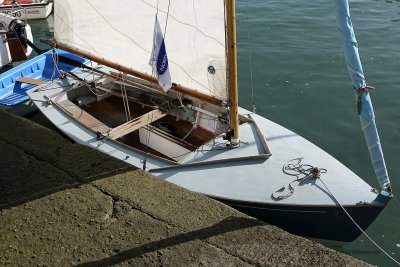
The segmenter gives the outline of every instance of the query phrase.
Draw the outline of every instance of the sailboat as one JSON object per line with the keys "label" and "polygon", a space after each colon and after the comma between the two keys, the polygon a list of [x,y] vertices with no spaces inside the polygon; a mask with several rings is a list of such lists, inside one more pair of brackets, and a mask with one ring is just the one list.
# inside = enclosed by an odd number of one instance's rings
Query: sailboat
{"label": "sailboat", "polygon": [[337,160],[315,145],[293,132],[255,113],[238,106],[235,7],[235,0],[174,0],[170,1],[142,0],[120,0],[112,4],[99,0],[57,0],[54,9],[55,39],[44,41],[53,47],[89,59],[91,63],[83,64],[67,58],[64,62],[81,68],[73,73],[61,72],[60,77],[28,91],[29,96],[43,114],[61,131],[75,141],[145,170],[164,180],[213,198],[249,215],[278,226],[294,234],[339,244],[354,240],[372,223],[391,198],[392,193],[376,128],[370,99],[363,75],[349,12],[347,0],[335,0],[339,27],[344,39],[346,59],[357,89],[360,116],[381,190],[376,190]]}

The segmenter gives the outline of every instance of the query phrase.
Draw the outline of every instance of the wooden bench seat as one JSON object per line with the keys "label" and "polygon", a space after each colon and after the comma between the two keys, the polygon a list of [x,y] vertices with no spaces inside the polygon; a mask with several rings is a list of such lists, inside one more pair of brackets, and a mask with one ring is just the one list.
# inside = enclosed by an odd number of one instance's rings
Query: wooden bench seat
{"label": "wooden bench seat", "polygon": [[41,85],[45,83],[46,83],[46,82],[42,80],[36,79],[25,77],[20,77],[15,80],[18,82],[25,83],[35,85]]}
{"label": "wooden bench seat", "polygon": [[64,100],[60,102],[57,104],[74,118],[80,122],[93,130],[104,134],[110,130],[110,128],[106,125],[88,113],[70,101],[68,100]]}
{"label": "wooden bench seat", "polygon": [[153,110],[149,112],[131,120],[131,121],[125,123],[117,127],[112,129],[109,133],[109,137],[113,139],[116,139],[121,137],[149,124],[165,116],[166,114],[165,112],[158,110]]}

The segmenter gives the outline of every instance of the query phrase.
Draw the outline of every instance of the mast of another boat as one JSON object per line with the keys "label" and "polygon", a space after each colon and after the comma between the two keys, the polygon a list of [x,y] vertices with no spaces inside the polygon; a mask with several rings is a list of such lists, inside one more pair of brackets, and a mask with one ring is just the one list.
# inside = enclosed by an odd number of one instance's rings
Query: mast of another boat
{"label": "mast of another boat", "polygon": [[238,147],[240,143],[239,134],[238,104],[238,91],[237,68],[237,54],[236,31],[236,25],[235,0],[225,0],[226,10],[226,19],[227,27],[226,32],[228,71],[227,70],[228,76],[227,78],[228,82],[229,110],[230,126],[231,131],[233,132],[231,136],[231,147]]}

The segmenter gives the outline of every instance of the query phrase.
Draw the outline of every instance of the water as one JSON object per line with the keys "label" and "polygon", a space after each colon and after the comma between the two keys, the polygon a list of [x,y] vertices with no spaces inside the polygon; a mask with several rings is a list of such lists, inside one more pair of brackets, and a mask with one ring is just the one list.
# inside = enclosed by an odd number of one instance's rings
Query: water
{"label": "water", "polygon": [[[351,81],[345,66],[340,37],[336,28],[333,4],[329,1],[266,1],[246,0],[237,2],[238,28],[240,105],[246,108],[251,108],[252,102],[251,76],[250,65],[253,72],[254,98],[259,113],[280,124],[293,130],[319,146],[338,159],[370,184],[378,187],[355,108]],[[400,185],[398,170],[400,146],[400,106],[397,102],[400,98],[400,1],[351,1],[351,11],[364,69],[368,84],[377,88],[376,92],[371,93],[377,119],[377,124],[394,193],[398,192]],[[400,203],[397,195],[366,232],[392,256],[400,261]],[[362,236],[340,250],[355,257],[380,266],[396,266],[391,261],[365,238]]]}
{"label": "water", "polygon": [[[378,187],[355,108],[351,81],[344,63],[344,58],[341,48],[341,40],[336,28],[333,5],[330,0],[310,1],[287,1],[237,0],[238,51],[240,106],[250,110],[254,99],[258,113],[300,134],[337,158],[371,185]],[[377,90],[371,93],[377,119],[377,124],[394,193],[398,193],[400,186],[397,164],[399,164],[400,138],[400,54],[400,0],[356,0],[351,2],[351,11],[368,85],[375,86]],[[397,194],[366,232],[392,256],[400,261],[400,201]],[[377,266],[396,266],[392,261],[362,236],[339,250]],[[51,19],[30,22],[36,36],[35,41],[44,37],[51,37]]]}

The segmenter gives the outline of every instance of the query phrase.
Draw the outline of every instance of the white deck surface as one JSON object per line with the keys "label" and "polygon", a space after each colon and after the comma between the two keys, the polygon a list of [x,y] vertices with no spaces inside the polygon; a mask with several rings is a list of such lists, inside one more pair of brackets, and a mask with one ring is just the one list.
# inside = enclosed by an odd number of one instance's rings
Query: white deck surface
{"label": "white deck surface", "polygon": [[[321,175],[322,179],[342,205],[356,205],[362,203],[369,203],[380,205],[373,200],[378,196],[369,185],[338,161],[315,145],[294,133],[265,118],[252,114],[253,118],[265,137],[272,156],[267,159],[256,158],[250,159],[234,160],[239,157],[251,157],[259,155],[263,150],[253,125],[247,123],[240,125],[241,143],[240,148],[232,149],[226,149],[224,140],[219,138],[187,156],[183,161],[188,163],[226,159],[235,159],[227,162],[213,162],[209,164],[191,165],[183,167],[156,169],[175,165],[155,157],[147,157],[147,170],[165,180],[191,190],[208,195],[231,199],[265,203],[270,203],[290,205],[336,205],[332,197],[326,190],[320,180],[308,178],[296,188],[294,194],[286,199],[276,200],[271,197],[272,193],[293,181],[296,177],[285,174],[282,170],[283,166],[291,160],[302,157],[302,163],[327,169],[327,173]],[[51,122],[63,132],[75,141],[92,147],[141,168],[144,154],[129,148],[112,140],[98,141],[94,132],[85,128],[62,111],[46,103],[44,96],[53,94],[60,90],[60,82],[44,86],[47,90],[35,92],[38,87],[27,93],[38,107]],[[246,115],[251,112],[240,108],[240,114]]]}

